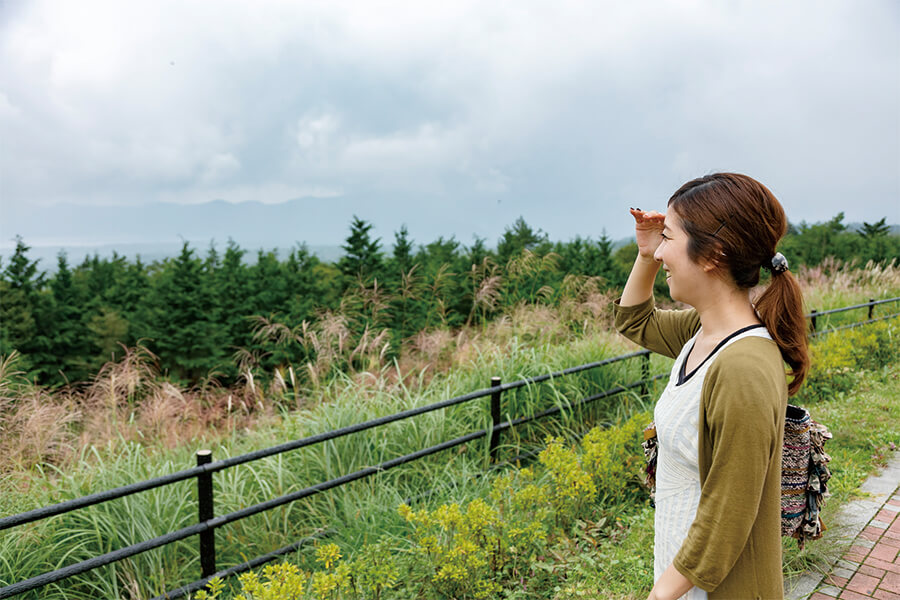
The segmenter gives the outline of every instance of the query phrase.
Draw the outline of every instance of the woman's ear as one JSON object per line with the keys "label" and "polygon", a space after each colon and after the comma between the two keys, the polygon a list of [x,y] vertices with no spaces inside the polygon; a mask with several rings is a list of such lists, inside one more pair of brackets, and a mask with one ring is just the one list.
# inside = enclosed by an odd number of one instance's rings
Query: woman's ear
{"label": "woman's ear", "polygon": [[719,268],[723,268],[727,265],[725,260],[726,256],[724,251],[719,250],[714,253],[713,256],[703,262],[702,269],[708,273]]}

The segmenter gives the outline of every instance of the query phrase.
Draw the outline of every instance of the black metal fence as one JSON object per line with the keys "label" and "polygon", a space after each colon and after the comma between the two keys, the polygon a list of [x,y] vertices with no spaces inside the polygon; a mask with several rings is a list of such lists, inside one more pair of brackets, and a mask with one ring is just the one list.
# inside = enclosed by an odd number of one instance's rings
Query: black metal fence
{"label": "black metal fence", "polygon": [[[188,479],[196,479],[198,494],[198,520],[196,524],[0,588],[0,599],[15,596],[195,535],[199,536],[201,578],[188,585],[170,591],[156,598],[180,598],[206,586],[212,577],[225,577],[246,571],[293,551],[318,537],[311,536],[269,553],[224,570],[216,571],[215,529],[225,525],[408,463],[487,436],[490,459],[496,461],[501,433],[508,429],[637,388],[646,395],[650,383],[666,375],[650,376],[650,351],[642,350],[503,385],[499,377],[491,378],[490,387],[428,405],[223,460],[213,461],[210,450],[197,451],[197,467],[18,514],[0,518],[0,531]],[[297,491],[220,516],[215,517],[212,474],[232,467],[388,424],[489,396],[492,426],[483,429]],[[641,379],[607,389],[596,394],[525,417],[503,421],[501,407],[503,392],[633,359],[641,359]],[[821,312],[814,311],[809,315],[811,335],[817,335],[895,317],[900,313],[874,316],[874,306],[900,301],[900,296]],[[867,308],[867,320],[827,329],[818,328],[820,317]]]}

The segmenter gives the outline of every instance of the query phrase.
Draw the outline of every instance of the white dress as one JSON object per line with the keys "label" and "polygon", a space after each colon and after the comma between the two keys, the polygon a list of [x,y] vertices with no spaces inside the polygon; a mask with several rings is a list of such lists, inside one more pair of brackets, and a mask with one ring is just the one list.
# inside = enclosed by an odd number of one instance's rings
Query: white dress
{"label": "white dress", "polygon": [[[691,373],[684,376],[683,365],[695,342],[696,335],[684,345],[672,368],[669,381],[655,407],[654,416],[658,439],[655,504],[654,581],[658,579],[673,561],[685,538],[697,512],[701,491],[698,458],[698,438],[699,412],[702,388],[706,373],[717,355],[727,346],[745,337],[756,336],[771,338],[763,326],[754,326],[739,331],[722,341],[704,361]],[[707,600],[707,592],[695,587],[680,598],[687,600]]]}

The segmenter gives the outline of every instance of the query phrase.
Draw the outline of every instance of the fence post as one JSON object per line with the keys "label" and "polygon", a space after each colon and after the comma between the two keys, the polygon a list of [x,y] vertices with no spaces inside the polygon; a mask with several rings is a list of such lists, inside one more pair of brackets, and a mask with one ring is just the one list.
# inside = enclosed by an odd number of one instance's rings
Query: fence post
{"label": "fence post", "polygon": [[872,320],[873,316],[873,312],[875,299],[870,298],[869,300],[868,313],[868,320]]}
{"label": "fence post", "polygon": [[[203,472],[197,476],[198,496],[198,518],[201,523],[214,517],[212,472]],[[216,571],[215,529],[209,529],[199,534],[199,545],[201,569],[201,578],[212,576]],[[196,455],[197,466],[208,464],[212,461],[212,454],[210,450],[198,450]]]}
{"label": "fence post", "polygon": [[816,332],[817,322],[816,323],[818,310],[814,309],[811,312],[811,330],[814,334]]}
{"label": "fence post", "polygon": [[[502,391],[497,390],[491,394],[490,405],[492,421],[492,430],[489,443],[489,450],[490,460],[492,463],[496,462],[499,438],[500,432],[497,427],[501,421],[501,408],[500,404]],[[491,377],[490,387],[494,388],[501,385],[501,377]]]}
{"label": "fence post", "polygon": [[641,371],[642,384],[641,387],[641,393],[643,397],[649,396],[649,388],[650,368],[650,355],[649,352],[642,356]]}

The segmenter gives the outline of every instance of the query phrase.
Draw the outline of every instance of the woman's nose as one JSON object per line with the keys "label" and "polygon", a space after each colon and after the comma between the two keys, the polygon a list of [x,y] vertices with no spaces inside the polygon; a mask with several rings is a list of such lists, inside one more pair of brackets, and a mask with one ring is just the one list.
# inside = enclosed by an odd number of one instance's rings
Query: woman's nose
{"label": "woman's nose", "polygon": [[660,244],[656,249],[653,256],[656,261],[661,262],[662,262],[661,253],[662,248],[662,244]]}

